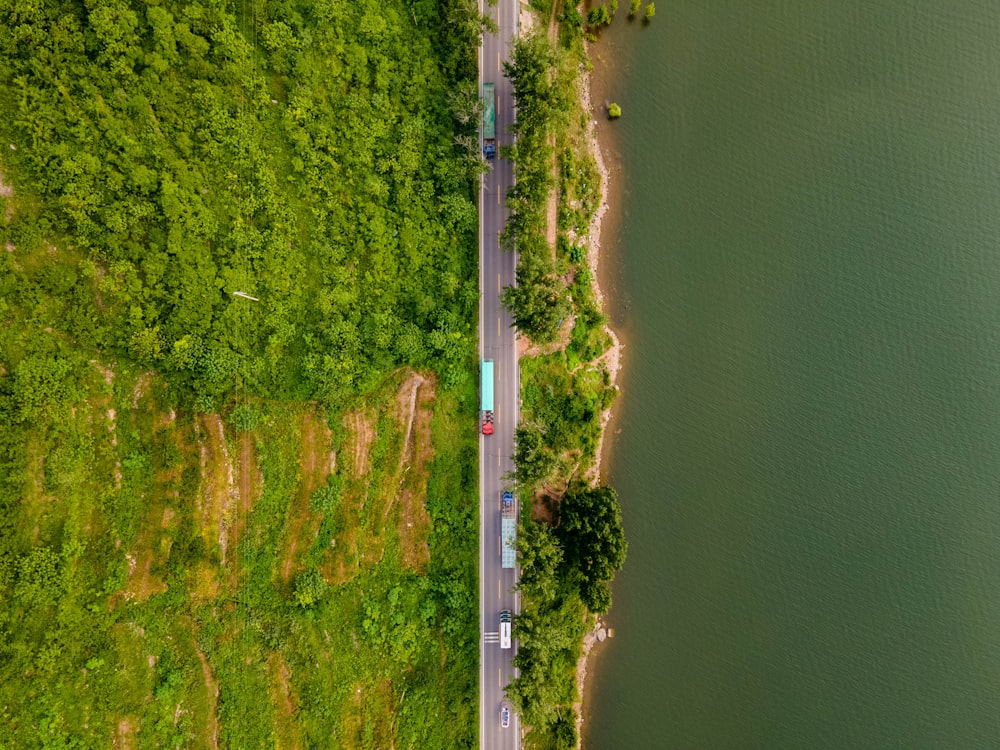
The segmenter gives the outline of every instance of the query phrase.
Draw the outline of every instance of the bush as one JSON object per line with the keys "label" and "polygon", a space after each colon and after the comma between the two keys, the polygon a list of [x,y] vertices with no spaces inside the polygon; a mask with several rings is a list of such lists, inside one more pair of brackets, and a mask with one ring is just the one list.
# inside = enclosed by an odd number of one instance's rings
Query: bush
{"label": "bush", "polygon": [[297,606],[305,608],[314,606],[322,601],[326,593],[328,585],[326,581],[318,570],[312,568],[297,575],[294,584],[294,599]]}

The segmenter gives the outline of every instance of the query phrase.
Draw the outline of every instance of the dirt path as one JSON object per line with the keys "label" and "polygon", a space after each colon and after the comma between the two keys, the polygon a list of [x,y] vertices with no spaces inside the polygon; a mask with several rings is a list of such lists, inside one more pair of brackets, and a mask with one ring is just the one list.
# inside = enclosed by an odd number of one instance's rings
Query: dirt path
{"label": "dirt path", "polygon": [[208,718],[205,729],[209,739],[209,746],[217,750],[218,746],[219,727],[217,713],[217,705],[219,693],[219,687],[205,655],[198,647],[195,640],[194,647],[200,662],[208,700]]}
{"label": "dirt path", "polygon": [[358,478],[365,476],[369,469],[369,448],[374,439],[374,433],[373,420],[359,410],[347,414],[344,419],[345,425],[352,435],[352,441],[353,475]]}
{"label": "dirt path", "polygon": [[300,750],[301,744],[294,718],[297,712],[291,689],[291,673],[287,663],[280,652],[273,652],[267,661],[271,679],[270,691],[272,704],[275,706],[281,731],[276,733],[276,740],[275,747],[279,750]]}
{"label": "dirt path", "polygon": [[4,198],[6,203],[4,214],[4,222],[9,224],[13,218],[14,214],[14,208],[12,199],[14,196],[14,190],[13,186],[5,181],[5,177],[2,171],[0,171],[0,197]]}
{"label": "dirt path", "polygon": [[117,727],[117,732],[114,740],[113,747],[122,750],[135,750],[136,746],[136,740],[135,735],[138,722],[138,718],[134,716],[126,716],[119,721]]}
{"label": "dirt path", "polygon": [[250,432],[244,432],[241,436],[241,440],[239,464],[239,511],[242,519],[252,506],[258,492],[261,487],[261,479],[256,462],[254,435]]}
{"label": "dirt path", "polygon": [[233,465],[228,452],[222,421],[218,414],[204,414],[200,422],[205,434],[201,442],[202,493],[201,518],[202,532],[208,536],[207,542],[214,538],[221,550],[221,565],[226,566],[230,530],[238,500]]}
{"label": "dirt path", "polygon": [[[409,447],[417,399],[418,388],[425,382],[423,377],[414,372],[404,383],[397,397],[397,407],[399,407],[400,421],[406,420],[406,426],[397,470],[401,470],[409,452]],[[407,389],[409,389],[409,396],[404,408],[404,399]]]}
{"label": "dirt path", "polygon": [[[300,536],[305,520],[304,514],[299,511],[300,503],[293,500],[291,512],[288,547],[282,566],[282,579],[287,583],[290,579]],[[302,424],[300,461],[301,475],[303,479],[311,474],[315,469],[315,453],[306,447],[314,443],[315,439],[313,423],[308,419],[303,419]]]}
{"label": "dirt path", "polygon": [[315,535],[321,516],[310,512],[310,500],[314,492],[326,481],[332,459],[330,448],[332,437],[331,431],[322,418],[313,408],[302,414],[300,435],[299,482],[298,490],[292,499],[287,522],[286,545],[282,560],[281,577],[286,584],[291,579],[300,542]]}
{"label": "dirt path", "polygon": [[404,564],[415,570],[422,570],[429,561],[429,548],[427,542],[431,521],[424,501],[427,489],[428,465],[433,455],[433,446],[430,426],[433,413],[432,407],[435,397],[435,386],[433,382],[413,372],[403,383],[397,395],[397,419],[405,428],[395,482],[398,489],[387,504],[383,517],[388,518],[391,509],[398,503],[397,532]]}

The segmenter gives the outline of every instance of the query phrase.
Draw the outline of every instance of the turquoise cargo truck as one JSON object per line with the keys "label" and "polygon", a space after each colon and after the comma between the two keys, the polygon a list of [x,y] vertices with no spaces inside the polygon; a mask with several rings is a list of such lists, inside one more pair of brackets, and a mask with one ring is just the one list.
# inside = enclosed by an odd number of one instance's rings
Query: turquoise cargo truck
{"label": "turquoise cargo truck", "polygon": [[487,435],[491,435],[494,430],[494,385],[493,360],[483,360],[481,367],[481,400],[482,422],[482,434]]}

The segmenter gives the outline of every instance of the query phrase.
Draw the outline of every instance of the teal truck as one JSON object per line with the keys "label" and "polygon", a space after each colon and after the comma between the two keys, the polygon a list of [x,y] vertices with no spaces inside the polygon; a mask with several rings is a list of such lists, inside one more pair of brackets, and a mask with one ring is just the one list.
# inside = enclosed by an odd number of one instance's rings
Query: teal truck
{"label": "teal truck", "polygon": [[493,435],[494,427],[494,374],[493,361],[483,359],[481,366],[481,401],[482,423],[482,435]]}
{"label": "teal truck", "polygon": [[483,82],[483,154],[486,159],[494,159],[496,155],[495,130],[495,103],[494,82]]}

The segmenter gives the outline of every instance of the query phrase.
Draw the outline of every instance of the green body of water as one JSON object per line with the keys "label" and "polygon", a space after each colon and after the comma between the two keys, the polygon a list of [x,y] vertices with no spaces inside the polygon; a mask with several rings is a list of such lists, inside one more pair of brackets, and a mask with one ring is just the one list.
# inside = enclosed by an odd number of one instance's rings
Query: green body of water
{"label": "green body of water", "polygon": [[588,686],[584,740],[588,750],[679,748],[1000,749],[1000,4],[994,0],[675,0],[658,5],[652,24],[628,23],[623,10],[594,50],[598,71],[594,102],[618,101],[625,115],[611,126],[611,166],[620,166],[619,207],[605,234],[612,258],[604,280],[628,347],[608,477],[621,493],[630,548],[609,621],[617,636],[599,649]]}

